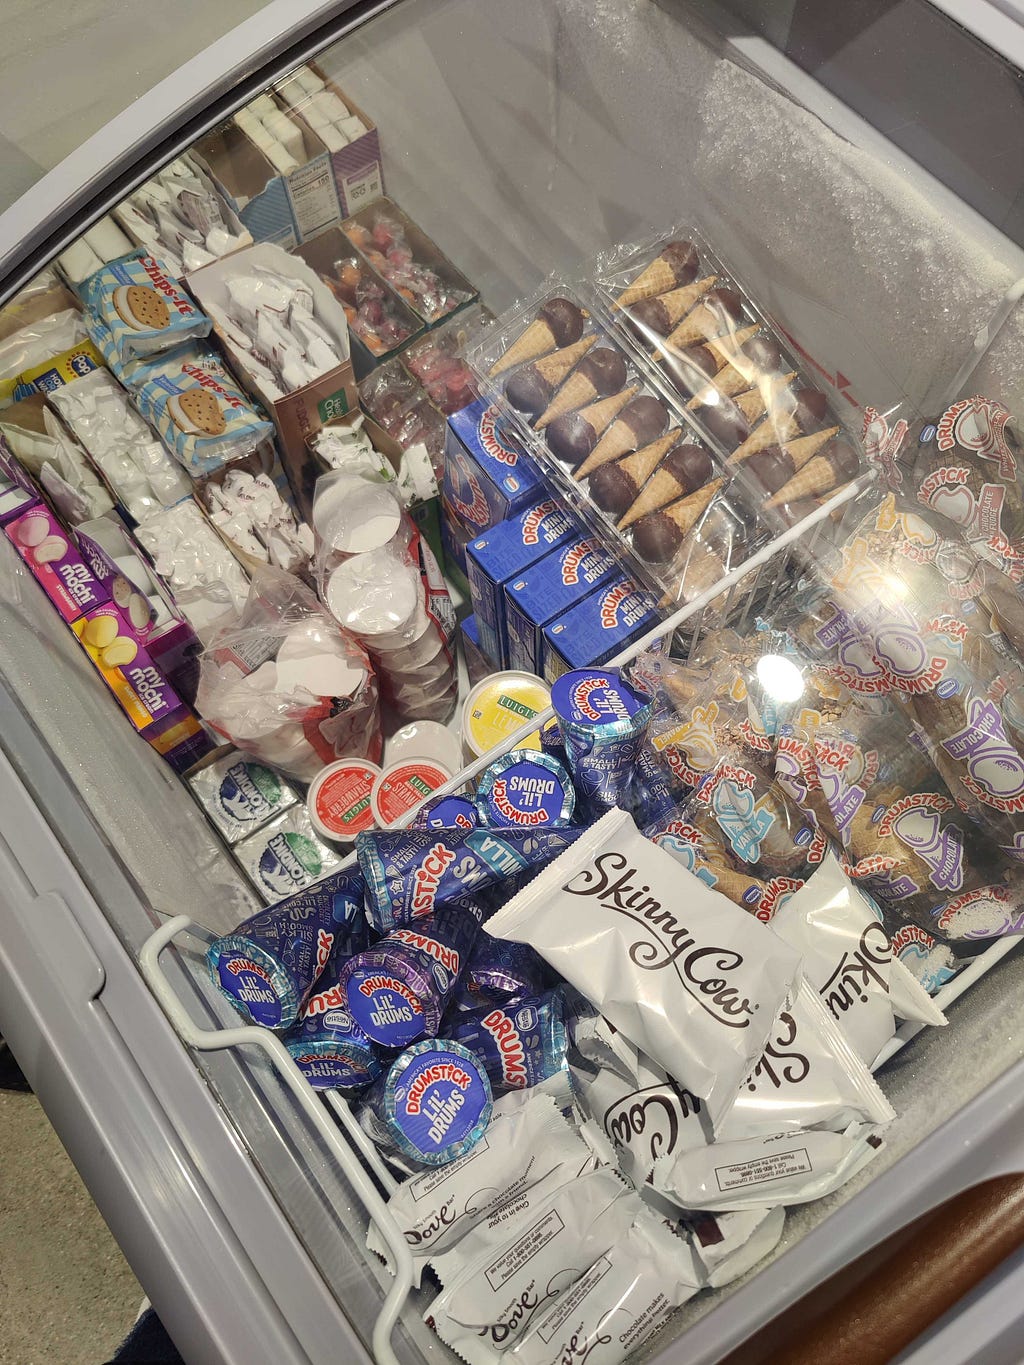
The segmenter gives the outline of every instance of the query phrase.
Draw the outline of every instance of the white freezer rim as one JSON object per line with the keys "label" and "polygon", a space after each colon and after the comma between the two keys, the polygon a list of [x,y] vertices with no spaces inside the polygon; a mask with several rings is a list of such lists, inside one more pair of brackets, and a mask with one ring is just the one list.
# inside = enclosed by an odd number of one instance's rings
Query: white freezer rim
{"label": "white freezer rim", "polygon": [[[387,1246],[395,1273],[375,1323],[371,1347],[378,1365],[399,1365],[391,1337],[413,1286],[413,1262],[409,1248],[386,1202],[398,1183],[353,1114],[349,1104],[337,1091],[315,1092],[276,1033],[254,1025],[212,1029],[202,1028],[193,1022],[163,969],[160,955],[178,936],[195,927],[189,915],[179,915],[159,926],[144,943],[139,955],[140,970],[182,1042],[199,1053],[251,1046],[260,1049],[280,1076],[346,1176]],[[641,637],[609,663],[610,667],[628,663],[665,634],[694,621],[714,599],[744,590],[748,578],[754,577],[747,596],[754,597],[763,568],[799,541],[810,546],[830,514],[846,506],[876,481],[869,472],[842,489],[801,522],[770,541],[746,561]],[[1009,937],[997,941],[966,966],[932,998],[943,1011],[1018,946],[1019,938]],[[550,706],[467,766],[428,799],[455,792],[553,716]],[[873,1064],[876,1071],[910,1042],[924,1027],[921,1023],[904,1022]],[[415,808],[390,827],[403,827],[415,817]],[[769,603],[782,577],[780,573],[769,590]],[[343,866],[355,862],[352,853]]]}

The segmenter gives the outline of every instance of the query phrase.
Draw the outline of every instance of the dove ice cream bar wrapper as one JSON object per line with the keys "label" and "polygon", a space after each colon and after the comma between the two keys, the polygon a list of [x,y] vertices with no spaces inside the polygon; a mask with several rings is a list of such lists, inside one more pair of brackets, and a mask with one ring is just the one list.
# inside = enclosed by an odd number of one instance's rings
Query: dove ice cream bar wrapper
{"label": "dove ice cream bar wrapper", "polygon": [[726,1212],[715,1215],[710,1213],[696,1214],[686,1219],[685,1224],[695,1253],[703,1268],[707,1287],[718,1288],[733,1282],[774,1250],[781,1238],[785,1221],[785,1208],[775,1207]]}
{"label": "dove ice cream bar wrapper", "polygon": [[169,452],[193,475],[212,471],[227,461],[249,453],[275,432],[272,423],[259,416],[248,399],[235,383],[212,350],[189,350],[173,353],[147,365],[132,377],[139,409],[155,428]]}
{"label": "dove ice cream bar wrapper", "polygon": [[551,755],[527,749],[516,749],[494,761],[480,778],[477,790],[477,808],[481,823],[489,827],[532,828],[569,825],[576,807],[576,791],[563,763]]}
{"label": "dove ice cream bar wrapper", "polygon": [[[561,1115],[552,1097],[537,1092],[522,1105],[508,1110],[500,1100],[495,1103],[487,1130],[469,1153],[438,1170],[427,1170],[402,1183],[388,1204],[413,1254],[417,1285],[422,1267],[455,1246],[473,1228],[555,1171],[563,1171],[566,1184],[594,1166],[590,1151]],[[374,1223],[370,1224],[366,1246],[386,1260],[388,1250]]]}
{"label": "dove ice cream bar wrapper", "polygon": [[234,855],[256,889],[269,905],[311,885],[324,875],[339,869],[342,857],[319,838],[310,821],[304,806],[298,805],[288,810],[233,847]]}
{"label": "dove ice cream bar wrapper", "polygon": [[565,1006],[563,993],[556,989],[539,996],[523,998],[512,1003],[465,1011],[459,1014],[448,1029],[449,1035],[470,1049],[485,1065],[494,1095],[500,1095],[514,1089],[528,1089],[547,1079],[566,1066],[567,1031],[563,1015]]}
{"label": "dove ice cream bar wrapper", "polygon": [[188,785],[207,817],[228,844],[235,844],[298,802],[297,793],[278,773],[259,762],[240,753],[232,753],[212,763],[189,777]]}
{"label": "dove ice cream bar wrapper", "polygon": [[348,1008],[359,1026],[374,1043],[395,1051],[424,1036],[437,1034],[447,1004],[468,961],[480,925],[473,911],[451,903],[412,925],[397,928],[373,946],[354,956],[341,971],[339,982],[346,995]]}
{"label": "dove ice cream bar wrapper", "polygon": [[367,912],[373,926],[382,934],[428,915],[444,903],[488,891],[511,878],[557,856],[579,836],[578,828],[541,828],[533,831],[476,829],[460,839],[450,830],[380,830],[363,832],[356,838],[357,853],[367,886]]}
{"label": "dove ice cream bar wrapper", "polygon": [[493,1365],[496,1354],[510,1351],[539,1315],[577,1280],[584,1268],[625,1238],[642,1205],[617,1174],[604,1167],[567,1182],[545,1199],[537,1196],[548,1188],[542,1184],[524,1192],[513,1209],[499,1209],[491,1219],[471,1230],[445,1258],[442,1276],[445,1286],[425,1317],[440,1337],[470,1365]]}
{"label": "dove ice cream bar wrapper", "polygon": [[464,1156],[482,1139],[492,1112],[492,1098],[486,1073],[473,1054],[456,1042],[436,1038],[421,1040],[405,1050],[365,1094],[359,1113],[360,1124],[373,1140],[387,1152],[393,1151],[418,1168],[443,1166]]}
{"label": "dove ice cream bar wrapper", "polygon": [[651,1184],[683,1208],[725,1211],[798,1204],[826,1196],[842,1186],[877,1155],[884,1144],[877,1130],[868,1125],[852,1125],[845,1133],[809,1130],[721,1142],[657,1160]]}
{"label": "dove ice cream bar wrapper", "polygon": [[295,1023],[314,984],[328,963],[337,937],[347,937],[361,907],[362,878],[350,868],[326,879],[315,888],[291,897],[241,923],[232,934],[217,939],[208,949],[207,959],[213,980],[254,1023],[276,1029],[287,1029]]}
{"label": "dove ice cream bar wrapper", "polygon": [[97,578],[80,554],[71,537],[65,532],[48,507],[38,503],[4,526],[4,531],[27,567],[66,622],[74,622],[87,612],[109,600],[109,591]]}
{"label": "dove ice cream bar wrapper", "polygon": [[707,1105],[713,1124],[719,1124],[764,1050],[777,1013],[790,994],[799,971],[800,957],[767,927],[691,876],[671,856],[641,836],[628,813],[615,808],[582,833],[570,848],[493,916],[487,930],[495,936],[530,942],[548,962],[625,1035]]}
{"label": "dove ice cream bar wrapper", "polygon": [[124,363],[182,346],[184,342],[209,335],[212,324],[196,303],[178,283],[168,265],[160,259],[145,252],[137,252],[106,264],[83,283],[79,289],[87,316],[87,326],[96,325],[109,333],[119,358]]}
{"label": "dove ice cream bar wrapper", "polygon": [[558,722],[570,769],[582,797],[598,811],[625,804],[639,753],[650,717],[650,701],[629,687],[616,670],[585,669],[565,673],[553,684],[551,700]]}
{"label": "dove ice cream bar wrapper", "polygon": [[567,1361],[586,1361],[588,1365],[618,1365],[659,1331],[673,1311],[700,1291],[705,1282],[704,1270],[690,1242],[673,1232],[649,1210],[641,1210],[623,1239],[607,1248],[581,1276],[538,1317],[534,1317],[529,1330],[509,1358],[517,1365],[563,1365]]}

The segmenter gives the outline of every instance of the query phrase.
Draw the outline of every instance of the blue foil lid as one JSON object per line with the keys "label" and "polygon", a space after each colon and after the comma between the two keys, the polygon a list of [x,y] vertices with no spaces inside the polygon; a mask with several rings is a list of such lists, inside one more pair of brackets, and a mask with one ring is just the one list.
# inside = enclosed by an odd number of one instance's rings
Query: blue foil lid
{"label": "blue foil lid", "polygon": [[349,1011],[366,1036],[379,1045],[391,1049],[398,1049],[423,1036],[427,1029],[426,1003],[422,997],[422,983],[412,984],[404,978],[409,974],[402,970],[393,970],[384,962],[373,960],[357,966],[347,975],[346,996]]}
{"label": "blue foil lid", "polygon": [[337,1006],[316,1014],[304,1016],[283,1038],[284,1044],[313,1088],[353,1088],[365,1086],[375,1079],[381,1070],[381,1064],[370,1042],[346,1008]]}
{"label": "blue foil lid", "polygon": [[384,1085],[383,1116],[397,1147],[408,1155],[427,1165],[444,1165],[466,1153],[481,1138],[491,1115],[492,1093],[485,1069],[469,1050],[454,1041],[430,1039],[411,1046],[394,1063]]}
{"label": "blue foil lid", "polygon": [[571,671],[562,675],[552,687],[551,704],[561,724],[588,729],[596,729],[609,734],[630,734],[646,723],[649,702],[630,687],[615,670],[584,669]]}
{"label": "blue foil lid", "polygon": [[454,795],[447,795],[427,802],[419,809],[412,826],[419,829],[457,829],[467,833],[476,828],[479,823],[477,811],[472,801],[465,797]]}
{"label": "blue foil lid", "polygon": [[256,943],[239,935],[230,935],[216,941],[208,950],[207,959],[213,980],[241,1011],[258,1024],[271,1029],[289,1025],[297,1015],[299,1003],[291,978],[278,961]]}
{"label": "blue foil lid", "polygon": [[552,755],[532,750],[519,749],[502,756],[489,767],[480,780],[477,797],[477,809],[483,824],[498,827],[532,828],[570,824],[576,801],[575,789],[565,767]]}

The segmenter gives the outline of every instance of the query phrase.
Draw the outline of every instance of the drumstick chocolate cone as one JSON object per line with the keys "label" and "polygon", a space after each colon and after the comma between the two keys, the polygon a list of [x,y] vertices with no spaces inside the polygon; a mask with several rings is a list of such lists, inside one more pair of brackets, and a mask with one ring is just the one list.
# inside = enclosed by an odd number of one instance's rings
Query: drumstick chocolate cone
{"label": "drumstick chocolate cone", "polygon": [[718,277],[710,275],[685,286],[637,302],[629,308],[630,322],[642,333],[654,333],[659,337],[666,337],[702,296],[710,290]]}
{"label": "drumstick chocolate cone", "polygon": [[827,403],[823,394],[813,388],[802,388],[793,393],[793,407],[787,411],[773,411],[733,452],[729,458],[729,464],[737,464],[769,446],[791,442],[802,433],[810,433],[819,426],[827,411]]}
{"label": "drumstick chocolate cone", "polygon": [[638,492],[674,445],[680,441],[682,434],[679,428],[673,428],[661,437],[633,453],[595,470],[590,480],[589,493],[591,500],[602,510],[616,517],[620,516],[636,498]]}
{"label": "drumstick chocolate cone", "polygon": [[561,348],[526,365],[510,376],[505,385],[505,395],[514,408],[533,417],[544,408],[554,391],[595,342],[596,338],[592,336],[581,339],[573,345]]}
{"label": "drumstick chocolate cone", "polygon": [[712,475],[713,467],[710,457],[703,447],[693,444],[681,444],[674,447],[649,478],[619,524],[619,529],[624,530],[642,518],[671,503],[676,499],[693,493],[703,486]]}
{"label": "drumstick chocolate cone", "polygon": [[640,394],[627,404],[574,474],[577,480],[587,477],[589,473],[629,451],[633,451],[649,443],[663,433],[669,421],[668,409],[661,400],[646,394]]}
{"label": "drumstick chocolate cone", "polygon": [[678,285],[685,285],[695,278],[698,268],[698,252],[690,241],[673,241],[666,244],[660,253],[616,299],[614,308],[624,308],[635,302],[669,290]]}
{"label": "drumstick chocolate cone", "polygon": [[722,343],[731,342],[734,338],[728,336],[708,341],[706,346],[723,360],[722,367],[707,386],[690,400],[688,406],[693,409],[709,401],[715,392],[729,396],[735,396],[757,385],[758,376],[772,376],[781,360],[781,354],[776,344],[753,327],[734,334],[739,349],[731,348],[731,358],[727,359],[727,349]]}
{"label": "drumstick chocolate cone", "polygon": [[678,349],[721,336],[742,319],[743,301],[738,292],[728,287],[718,287],[707,292],[696,306],[667,337],[664,348]]}
{"label": "drumstick chocolate cone", "polygon": [[559,347],[572,345],[581,338],[585,321],[583,311],[568,299],[557,297],[547,301],[539,310],[535,319],[518,338],[491,367],[490,374],[496,375]]}
{"label": "drumstick chocolate cone", "polygon": [[860,461],[856,450],[846,441],[832,440],[821,453],[810,460],[788,482],[766,501],[766,507],[774,507],[817,496],[831,491],[853,479],[859,471]]}
{"label": "drumstick chocolate cone", "polygon": [[596,401],[577,411],[565,414],[548,424],[545,435],[549,448],[557,458],[574,467],[586,459],[609,424],[637,392],[637,386],[632,386],[617,393]]}
{"label": "drumstick chocolate cone", "polygon": [[676,553],[685,536],[690,532],[710,505],[714,497],[724,484],[724,479],[715,479],[693,493],[664,509],[651,514],[637,522],[633,534],[633,542],[637,553],[646,560],[657,563],[670,561]]}
{"label": "drumstick chocolate cone", "polygon": [[734,400],[746,419],[751,424],[776,404],[778,397],[788,386],[796,376],[795,370],[784,374],[767,376],[746,392],[739,394]]}
{"label": "drumstick chocolate cone", "polygon": [[582,407],[599,397],[614,394],[625,385],[627,374],[625,359],[620,352],[608,347],[600,347],[587,356],[554,395],[536,423],[537,429],[543,429],[557,417]]}

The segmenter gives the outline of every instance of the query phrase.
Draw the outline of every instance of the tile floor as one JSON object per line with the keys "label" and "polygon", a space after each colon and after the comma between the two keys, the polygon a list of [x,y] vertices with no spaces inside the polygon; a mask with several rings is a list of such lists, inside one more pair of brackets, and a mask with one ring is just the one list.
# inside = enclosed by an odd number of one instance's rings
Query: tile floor
{"label": "tile floor", "polygon": [[133,1321],[144,1294],[34,1095],[0,1090],[0,1365],[99,1365],[110,1358]]}

